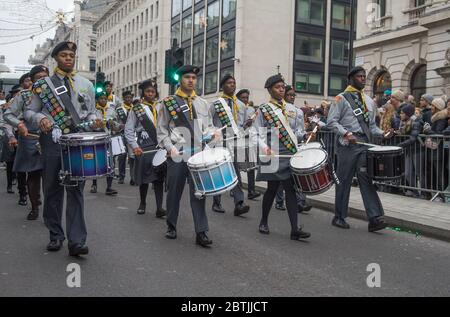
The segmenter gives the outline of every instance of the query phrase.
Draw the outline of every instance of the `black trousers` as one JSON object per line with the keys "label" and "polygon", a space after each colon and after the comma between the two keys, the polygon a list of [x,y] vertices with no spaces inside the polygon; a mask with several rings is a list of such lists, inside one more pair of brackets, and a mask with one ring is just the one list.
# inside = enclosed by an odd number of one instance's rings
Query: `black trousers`
{"label": "black trousers", "polygon": [[256,191],[256,186],[255,182],[256,176],[256,170],[254,169],[247,171],[248,187],[248,192],[251,193]]}
{"label": "black trousers", "polygon": [[263,198],[262,209],[262,215],[261,224],[268,225],[268,217],[273,204],[280,185],[282,185],[285,192],[286,198],[286,205],[291,226],[291,231],[296,231],[298,228],[298,210],[296,192],[293,179],[289,177],[289,179],[282,181],[267,181],[268,186]]}
{"label": "black trousers", "polygon": [[39,171],[35,171],[27,173],[27,182],[28,194],[30,199],[32,210],[38,210],[41,203],[41,186],[42,172],[40,169]]}

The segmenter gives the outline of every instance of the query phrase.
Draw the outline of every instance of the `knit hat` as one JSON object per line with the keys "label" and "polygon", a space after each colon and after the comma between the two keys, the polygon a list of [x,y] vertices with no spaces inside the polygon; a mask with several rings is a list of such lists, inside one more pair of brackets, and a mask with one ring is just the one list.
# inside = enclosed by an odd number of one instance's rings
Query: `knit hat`
{"label": "knit hat", "polygon": [[428,94],[425,94],[421,96],[421,99],[423,99],[429,103],[430,105],[433,102],[434,98],[432,95]]}
{"label": "knit hat", "polygon": [[445,107],[445,103],[443,99],[441,98],[437,98],[433,100],[431,104],[436,107],[439,111],[444,110],[446,106]]}
{"label": "knit hat", "polygon": [[401,111],[402,112],[409,118],[415,114],[415,107],[412,105],[410,104],[406,104],[402,106]]}
{"label": "knit hat", "polygon": [[400,101],[401,102],[403,102],[405,100],[405,96],[404,92],[400,90],[397,90],[393,92],[391,97],[396,99]]}

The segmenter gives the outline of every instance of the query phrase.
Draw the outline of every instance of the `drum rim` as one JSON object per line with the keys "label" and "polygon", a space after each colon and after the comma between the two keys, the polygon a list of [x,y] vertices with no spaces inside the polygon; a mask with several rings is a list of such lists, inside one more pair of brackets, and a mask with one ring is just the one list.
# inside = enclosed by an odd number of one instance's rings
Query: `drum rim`
{"label": "drum rim", "polygon": [[216,162],[214,164],[207,166],[190,166],[188,161],[188,166],[189,170],[197,172],[209,171],[210,170],[213,168],[217,168],[223,165],[228,164],[233,164],[232,160],[226,160],[228,161]]}
{"label": "drum rim", "polygon": [[225,193],[233,189],[238,185],[239,181],[239,180],[236,174],[235,178],[237,178],[233,180],[233,183],[228,186],[223,188],[218,191],[211,192],[207,192],[201,191],[196,188],[196,192],[202,195],[203,196],[208,197],[220,195]]}
{"label": "drum rim", "polygon": [[[206,168],[214,166],[220,163],[232,162],[232,158],[231,154],[229,150],[224,148],[214,148],[224,150],[223,153],[224,155],[220,157],[216,158],[215,162],[205,162],[198,164],[196,164],[192,163],[192,159],[201,154],[205,152],[206,151],[202,151],[192,156],[187,162],[188,167],[193,169],[200,168]],[[220,160],[218,161],[217,159],[223,159],[225,160]],[[214,149],[210,149],[211,151]]]}
{"label": "drum rim", "polygon": [[329,156],[327,151],[324,150],[326,149],[320,148],[308,148],[310,149],[305,149],[303,152],[311,150],[315,150],[319,149],[323,152],[325,153],[325,157],[323,161],[316,166],[311,168],[296,168],[292,166],[292,161],[296,158],[300,158],[298,157],[301,153],[300,152],[293,156],[290,160],[290,166],[292,170],[301,171],[308,171],[312,170],[321,169],[323,166],[328,164],[328,160]]}

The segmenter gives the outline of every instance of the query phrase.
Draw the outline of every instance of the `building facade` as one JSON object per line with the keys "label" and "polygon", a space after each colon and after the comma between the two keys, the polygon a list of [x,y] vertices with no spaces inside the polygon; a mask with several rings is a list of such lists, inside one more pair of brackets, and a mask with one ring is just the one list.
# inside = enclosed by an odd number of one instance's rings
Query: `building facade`
{"label": "building facade", "polygon": [[99,69],[105,73],[107,80],[114,82],[116,93],[120,95],[124,90],[130,90],[138,96],[138,84],[146,79],[152,79],[157,83],[162,96],[168,94],[168,85],[164,85],[164,66],[165,50],[169,48],[170,42],[170,1],[166,0],[119,0],[96,22],[95,27],[98,35],[97,42],[97,57]]}
{"label": "building facade", "polygon": [[352,64],[350,47],[351,43],[351,34],[355,35],[352,20],[352,8],[356,8],[356,1],[346,0],[282,0],[278,1],[264,0],[171,0],[171,40],[176,39],[185,50],[185,63],[193,63],[201,68],[197,90],[208,99],[213,98],[219,93],[219,81],[225,74],[232,73],[236,77],[238,86],[252,90],[252,99],[257,103],[265,102],[268,97],[264,85],[266,78],[279,72],[284,75],[287,83],[294,85],[298,93],[297,104],[302,105],[306,102],[310,105],[318,105],[322,99],[331,99],[347,86],[346,75]]}
{"label": "building facade", "polygon": [[445,94],[450,96],[449,76],[450,72],[448,65],[450,61],[450,0],[379,0],[375,1],[365,0],[360,0],[358,5],[357,38],[354,45],[357,64],[364,66],[368,73],[368,80],[367,91],[370,95],[379,96],[387,89],[401,89],[405,92],[414,95],[417,101],[423,93],[427,92],[437,97]]}

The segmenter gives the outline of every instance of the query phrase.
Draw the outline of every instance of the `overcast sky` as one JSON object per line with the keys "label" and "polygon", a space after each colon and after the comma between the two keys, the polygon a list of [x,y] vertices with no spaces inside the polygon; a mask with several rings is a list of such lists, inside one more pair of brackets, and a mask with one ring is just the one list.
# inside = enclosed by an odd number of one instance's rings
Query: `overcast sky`
{"label": "overcast sky", "polygon": [[[65,12],[73,11],[73,0],[21,0],[21,5],[10,5],[5,12],[5,3],[13,3],[15,0],[9,0],[4,2],[0,0],[1,4],[0,13],[0,55],[5,55],[6,59],[6,64],[19,65],[27,65],[29,56],[33,55],[37,44],[44,43],[46,38],[53,38],[55,32],[55,28],[39,36],[35,36],[34,40],[29,39],[19,43],[5,45],[1,43],[4,43],[25,38],[27,36],[10,36],[13,34],[18,35],[25,34],[27,28],[35,28],[33,29],[27,29],[32,32],[36,32],[36,26],[28,26],[24,23],[31,23],[38,24],[48,19],[49,15],[45,16],[45,9],[37,10],[33,7],[36,3],[46,1],[48,7],[55,11],[61,9]],[[34,19],[25,18],[26,16],[35,17]],[[17,30],[12,32],[11,28]],[[11,22],[18,22],[16,23],[9,23]]]}

